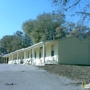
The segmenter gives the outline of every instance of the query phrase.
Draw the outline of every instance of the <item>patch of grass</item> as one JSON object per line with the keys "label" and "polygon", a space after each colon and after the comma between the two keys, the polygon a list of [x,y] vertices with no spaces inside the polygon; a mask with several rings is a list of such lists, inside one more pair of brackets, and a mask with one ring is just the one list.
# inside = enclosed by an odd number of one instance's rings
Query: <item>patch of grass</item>
{"label": "patch of grass", "polygon": [[90,66],[86,66],[74,65],[61,65],[57,64],[59,65],[51,65],[39,66],[39,68],[41,68],[48,71],[48,72],[56,74],[67,77],[71,79],[76,80],[83,82],[89,82],[90,84]]}

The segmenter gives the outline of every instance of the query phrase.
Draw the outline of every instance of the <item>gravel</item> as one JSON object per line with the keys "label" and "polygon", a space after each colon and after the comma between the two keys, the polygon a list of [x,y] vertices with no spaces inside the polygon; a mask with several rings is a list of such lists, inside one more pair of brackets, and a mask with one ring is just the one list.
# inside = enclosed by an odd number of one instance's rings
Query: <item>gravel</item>
{"label": "gravel", "polygon": [[60,76],[53,74],[50,73],[45,71],[46,70],[43,70],[40,68],[28,65],[16,65],[18,64],[14,65],[0,64],[0,90],[82,90],[82,87],[81,89],[82,84],[78,82],[67,78],[62,76]]}

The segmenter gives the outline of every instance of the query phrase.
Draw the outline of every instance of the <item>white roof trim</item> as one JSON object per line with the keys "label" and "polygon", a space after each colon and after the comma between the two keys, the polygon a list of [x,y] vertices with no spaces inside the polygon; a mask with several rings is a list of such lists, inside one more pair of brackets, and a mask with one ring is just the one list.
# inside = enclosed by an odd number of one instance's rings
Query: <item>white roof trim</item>
{"label": "white roof trim", "polygon": [[43,44],[43,40],[42,42],[40,42],[31,46],[27,47],[28,48],[23,48],[15,51],[7,54],[2,57],[6,57],[10,55],[11,54],[15,53],[26,50],[34,47],[38,45]]}
{"label": "white roof trim", "polygon": [[43,42],[47,43],[45,42],[50,42],[59,41],[57,40],[44,40],[46,41],[42,41],[38,43],[33,45],[26,48],[23,48],[15,51],[7,54],[2,57],[6,57],[10,55],[11,54],[23,51],[29,49],[30,49],[41,44],[43,44]]}

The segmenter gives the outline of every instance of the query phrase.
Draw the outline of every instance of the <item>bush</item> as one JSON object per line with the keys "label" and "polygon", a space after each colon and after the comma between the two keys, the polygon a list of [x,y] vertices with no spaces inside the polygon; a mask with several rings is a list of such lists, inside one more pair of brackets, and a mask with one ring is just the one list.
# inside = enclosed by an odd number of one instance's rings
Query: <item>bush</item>
{"label": "bush", "polygon": [[24,63],[23,60],[20,60],[20,64],[23,64]]}

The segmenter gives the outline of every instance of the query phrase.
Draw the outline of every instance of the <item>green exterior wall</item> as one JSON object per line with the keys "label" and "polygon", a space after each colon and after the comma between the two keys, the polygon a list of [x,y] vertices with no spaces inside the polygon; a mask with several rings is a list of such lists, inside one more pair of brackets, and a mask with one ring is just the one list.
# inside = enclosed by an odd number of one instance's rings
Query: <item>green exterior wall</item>
{"label": "green exterior wall", "polygon": [[59,46],[58,48],[60,49],[58,49],[59,59],[59,63],[66,64],[87,64],[85,65],[90,64],[90,40],[88,39],[83,39],[81,40],[77,38],[73,37],[72,38],[68,38],[59,40],[59,44],[58,42]]}

